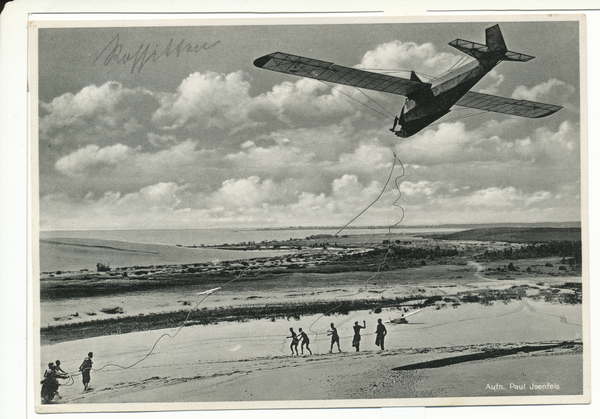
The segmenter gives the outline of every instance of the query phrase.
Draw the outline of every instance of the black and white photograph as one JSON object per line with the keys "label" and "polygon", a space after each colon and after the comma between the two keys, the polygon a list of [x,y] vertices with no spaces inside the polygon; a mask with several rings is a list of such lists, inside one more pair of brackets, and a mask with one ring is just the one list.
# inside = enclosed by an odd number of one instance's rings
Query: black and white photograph
{"label": "black and white photograph", "polygon": [[432,18],[280,18],[119,21],[41,21],[30,24],[34,304],[35,392],[37,412],[66,412],[342,407],[557,404],[590,402],[589,291],[587,235],[586,22],[581,15],[497,15]]}

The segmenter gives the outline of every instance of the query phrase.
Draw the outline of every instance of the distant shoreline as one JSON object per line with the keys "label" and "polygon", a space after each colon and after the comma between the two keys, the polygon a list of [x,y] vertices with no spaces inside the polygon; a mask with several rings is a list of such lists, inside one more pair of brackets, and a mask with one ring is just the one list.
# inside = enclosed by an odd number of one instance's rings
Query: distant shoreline
{"label": "distant shoreline", "polygon": [[[411,229],[464,229],[469,230],[473,229],[502,227],[511,228],[513,227],[518,228],[581,228],[581,222],[573,221],[575,222],[551,222],[529,223],[489,223],[467,224],[451,224],[429,225],[399,225],[392,227],[384,225],[376,226],[349,226],[344,228],[344,230],[355,229],[390,229],[394,230]],[[339,229],[339,226],[289,226],[291,227],[273,228],[267,227],[263,228],[249,229],[259,231],[282,230],[316,230],[320,229],[331,230]]]}
{"label": "distant shoreline", "polygon": [[[219,260],[232,260],[271,256],[310,250],[319,247],[353,249],[365,247],[380,247],[392,242],[403,244],[432,240],[456,240],[522,243],[530,243],[556,241],[581,241],[581,228],[573,227],[491,227],[487,228],[452,231],[436,231],[432,229],[422,232],[409,232],[391,237],[383,231],[373,229],[373,233],[336,235],[330,234],[322,234],[322,230],[300,230],[303,233],[291,237],[283,230],[276,230],[270,239],[251,239],[257,235],[245,234],[224,236],[218,235],[206,239],[215,243],[202,244],[201,237],[185,238],[187,242],[194,241],[199,244],[185,244],[185,241],[169,244],[148,243],[129,241],[124,237],[119,239],[80,237],[66,237],[40,238],[40,272],[69,271],[85,269],[92,270],[100,263],[116,267],[123,267],[161,265],[178,265]],[[178,236],[172,236],[169,240],[176,240]],[[310,231],[316,234],[305,236]],[[161,235],[154,237],[160,241]],[[147,236],[150,241],[153,237]]]}
{"label": "distant shoreline", "polygon": [[[344,230],[359,230],[363,229],[367,230],[388,229],[396,230],[409,229],[445,229],[450,228],[471,229],[501,227],[512,227],[535,228],[541,227],[560,228],[582,228],[582,221],[567,221],[565,222],[550,222],[528,223],[486,223],[462,224],[406,225],[399,225],[392,227],[390,225],[366,226],[350,226],[344,227]],[[251,231],[269,231],[323,230],[339,230],[342,226],[287,226],[285,227],[226,227],[186,228],[166,228],[138,229],[134,228],[130,229],[47,229],[40,228],[40,232],[45,233],[57,232],[106,231],[165,231],[172,230],[176,231],[201,230],[228,230]]]}

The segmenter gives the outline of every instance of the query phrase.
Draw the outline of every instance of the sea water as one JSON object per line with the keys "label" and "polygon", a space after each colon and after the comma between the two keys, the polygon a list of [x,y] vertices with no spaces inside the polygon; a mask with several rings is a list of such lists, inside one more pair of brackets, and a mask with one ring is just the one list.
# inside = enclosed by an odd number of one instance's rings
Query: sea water
{"label": "sea water", "polygon": [[[40,239],[68,238],[113,240],[136,243],[191,246],[233,244],[248,242],[259,243],[263,241],[275,240],[282,241],[292,239],[303,239],[312,235],[335,234],[340,230],[323,228],[315,229],[289,229],[155,229],[133,230],[62,230],[40,231]],[[463,230],[459,228],[437,228],[426,227],[422,228],[413,228],[391,229],[392,235],[439,233],[450,233]],[[389,230],[385,228],[358,228],[356,229],[345,229],[338,235],[372,235],[389,234]]]}

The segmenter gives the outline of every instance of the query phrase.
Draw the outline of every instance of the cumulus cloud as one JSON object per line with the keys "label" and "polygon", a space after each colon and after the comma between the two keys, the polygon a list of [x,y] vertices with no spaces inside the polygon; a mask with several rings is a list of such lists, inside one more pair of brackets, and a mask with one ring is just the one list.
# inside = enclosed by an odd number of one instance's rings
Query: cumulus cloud
{"label": "cumulus cloud", "polygon": [[356,147],[352,153],[342,153],[339,157],[339,165],[347,170],[352,169],[362,173],[369,171],[384,169],[390,169],[393,163],[393,159],[390,159],[390,149],[376,142],[361,142]]}
{"label": "cumulus cloud", "polygon": [[141,88],[133,89],[125,88],[120,83],[112,81],[99,86],[91,85],[84,88],[76,94],[66,93],[56,98],[49,103],[40,103],[40,139],[42,143],[48,142],[55,146],[65,145],[71,146],[102,141],[106,144],[114,141],[118,141],[126,144],[132,140],[137,139],[136,135],[143,133],[144,126],[148,123],[152,108],[158,105],[156,97],[152,92]]}
{"label": "cumulus cloud", "polygon": [[114,166],[127,160],[135,152],[130,148],[121,144],[102,148],[92,144],[81,149],[60,159],[56,163],[56,169],[63,174],[70,176],[80,176],[93,167],[97,168],[103,166]]}
{"label": "cumulus cloud", "polygon": [[336,85],[332,87],[317,80],[301,78],[294,82],[284,82],[274,86],[272,90],[254,99],[251,104],[250,115],[259,120],[265,120],[265,117],[270,117],[287,127],[296,128],[313,128],[317,126],[329,126],[335,123],[340,123],[346,118],[350,118],[357,115],[363,110],[358,102],[350,99],[361,94],[357,90],[347,86]]}
{"label": "cumulus cloud", "polygon": [[522,191],[512,186],[504,188],[493,187],[474,192],[471,196],[467,197],[464,201],[467,206],[483,207],[520,208],[524,206],[526,207],[539,202],[550,199],[551,195],[549,191],[537,191],[531,194],[526,194]]}
{"label": "cumulus cloud", "polygon": [[158,134],[154,132],[150,132],[146,134],[150,144],[157,148],[162,148],[173,145],[178,143],[177,136],[168,134]]}
{"label": "cumulus cloud", "polygon": [[175,94],[161,94],[160,107],[153,113],[152,122],[159,128],[170,131],[183,130],[187,133],[206,132],[212,129],[224,133],[236,133],[271,125],[277,123],[287,127],[300,128],[318,125],[327,125],[348,117],[356,113],[359,106],[345,95],[356,95],[361,93],[354,91],[342,93],[339,86],[335,90],[316,80],[300,78],[293,82],[284,81],[273,86],[271,90],[254,97],[250,95],[250,82],[242,71],[232,73],[224,74],[211,72],[190,74],[179,86]]}
{"label": "cumulus cloud", "polygon": [[452,162],[460,162],[469,160],[473,152],[480,148],[481,144],[481,138],[477,132],[468,131],[465,124],[461,121],[456,122],[440,123],[440,125],[427,129],[416,135],[404,141],[398,147],[398,156],[411,156],[410,164],[427,165]]}
{"label": "cumulus cloud", "polygon": [[365,185],[361,183],[356,175],[345,174],[341,177],[333,180],[332,187],[332,197],[342,205],[355,207],[361,203],[361,201],[365,207],[369,202],[373,202],[381,191],[382,185],[376,181],[372,181]]}
{"label": "cumulus cloud", "polygon": [[413,197],[421,195],[425,197],[431,196],[440,188],[440,183],[436,182],[426,181],[425,180],[416,182],[406,181],[402,183],[400,189],[403,196],[409,197]]}
{"label": "cumulus cloud", "polygon": [[461,57],[454,54],[443,52],[439,52],[433,44],[427,43],[419,45],[413,42],[404,42],[396,40],[378,46],[373,50],[366,53],[361,62],[359,68],[388,69],[414,70],[418,73],[435,77],[452,67]]}
{"label": "cumulus cloud", "polygon": [[505,162],[536,162],[540,164],[554,164],[560,161],[567,161],[571,164],[576,164],[579,159],[579,131],[576,125],[568,121],[562,122],[555,130],[546,126],[542,126],[532,131],[525,131],[531,135],[515,138],[509,131],[522,136],[524,131],[517,126],[512,128],[513,120],[502,123],[490,123],[481,125],[475,129],[469,130],[463,121],[443,123],[425,130],[397,145],[397,153],[400,157],[410,155],[411,159],[410,163],[423,166],[461,164],[472,164],[478,162],[500,163]]}
{"label": "cumulus cloud", "polygon": [[239,124],[244,121],[250,99],[248,93],[250,85],[244,78],[243,73],[239,71],[225,75],[213,72],[201,73],[196,72],[187,77],[180,85],[176,93],[163,95],[160,100],[160,108],[156,110],[153,116],[153,122],[158,126],[172,129],[181,127],[185,124],[190,123],[198,124],[209,127],[225,128],[232,124]]}
{"label": "cumulus cloud", "polygon": [[112,111],[125,95],[133,93],[130,89],[124,89],[120,83],[116,82],[108,82],[101,86],[92,85],[85,87],[75,95],[71,93],[66,93],[56,98],[50,104],[42,103],[41,105],[42,109],[52,116],[46,120],[55,118],[60,120],[64,123],[68,123],[82,117],[94,115],[100,112]]}
{"label": "cumulus cloud", "polygon": [[497,95],[500,87],[504,81],[505,77],[501,74],[495,69],[494,69],[486,75],[483,80],[479,82],[475,90],[480,93],[488,94],[493,95]]}
{"label": "cumulus cloud", "polygon": [[[207,72],[188,75],[174,92],[159,92],[126,88],[115,82],[86,87],[76,94],[65,94],[41,106],[40,139],[53,147],[40,147],[42,206],[45,227],[60,228],[63,219],[78,219],[83,226],[106,227],[183,227],[199,223],[212,226],[251,225],[343,225],[379,196],[394,164],[394,150],[407,171],[400,181],[401,201],[409,222],[456,222],[467,214],[489,220],[512,211],[535,217],[535,212],[550,207],[557,218],[576,195],[579,176],[579,127],[571,122],[535,125],[515,118],[497,119],[492,115],[473,124],[468,121],[438,123],[401,142],[387,131],[388,126],[371,111],[345,96],[365,99],[363,94],[346,86],[333,89],[318,81],[300,78],[275,84],[266,92],[253,94],[250,76],[240,71],[225,73]],[[364,55],[361,68],[405,68],[436,76],[453,65],[462,57],[437,51],[434,45],[395,41],[380,45]],[[392,205],[399,195],[392,181],[404,171],[397,163],[388,187],[377,203],[361,216],[360,223],[381,225],[398,221],[399,209]],[[517,87],[513,98],[548,101],[562,91],[566,99],[574,88],[554,78],[533,88]],[[481,86],[484,92],[495,94],[504,82],[504,76],[493,71]],[[396,96],[386,95],[381,103],[397,111],[400,105]]]}
{"label": "cumulus cloud", "polygon": [[[111,191],[95,196],[91,193],[82,201],[63,195],[47,196],[42,199],[44,225],[48,224],[59,227],[63,223],[60,214],[70,214],[64,219],[85,221],[86,215],[95,214],[93,222],[104,222],[104,225],[138,227],[176,226],[201,221],[203,226],[264,225],[268,222],[271,226],[286,225],[343,225],[354,218],[370,203],[374,203],[383,186],[381,181],[361,182],[355,174],[345,174],[331,181],[330,192],[313,193],[288,187],[287,182],[254,176],[226,179],[215,191],[195,191],[191,185],[172,182],[159,182],[127,194]],[[416,180],[408,180],[401,184],[402,196],[397,204],[402,206],[410,223],[438,220],[445,222],[473,222],[479,217],[489,217],[493,214],[506,219],[510,214],[544,209],[555,203],[557,196],[549,191],[540,190],[527,192],[513,186],[503,188],[495,186],[470,191],[467,187],[455,187],[451,182]],[[395,224],[404,212],[392,204],[399,196],[391,187],[385,195],[356,221],[360,224]],[[567,199],[577,190],[562,188],[563,199]],[[145,217],[135,217],[143,212]],[[464,219],[466,213],[470,219]]]}
{"label": "cumulus cloud", "polygon": [[552,78],[531,88],[522,85],[517,87],[512,94],[512,98],[517,99],[521,99],[533,101],[551,101],[560,105],[566,105],[569,99],[575,93],[575,88],[572,86],[560,80]]}
{"label": "cumulus cloud", "polygon": [[127,193],[145,186],[162,182],[172,182],[189,183],[209,188],[209,183],[216,184],[220,182],[220,178],[210,178],[208,174],[215,173],[215,161],[223,157],[215,157],[214,153],[197,148],[197,141],[186,140],[167,148],[144,150],[140,147],[133,148],[120,144],[100,148],[98,145],[89,145],[60,158],[55,165],[56,173],[60,176],[50,174],[44,181],[48,182],[52,180],[56,185],[55,190],[66,188],[72,194],[79,195],[89,192],[96,194],[112,190]]}
{"label": "cumulus cloud", "polygon": [[562,178],[573,179],[579,177],[579,173],[581,157],[581,152],[579,130],[577,126],[569,121],[563,121],[556,131],[543,127],[538,128],[534,131],[527,148],[532,159],[541,167],[551,168]]}
{"label": "cumulus cloud", "polygon": [[223,164],[231,171],[228,173],[239,175],[251,173],[260,177],[268,177],[280,179],[289,178],[296,178],[301,181],[302,177],[307,178],[313,177],[316,173],[308,171],[310,167],[317,163],[312,153],[307,153],[294,146],[278,145],[258,146],[254,144],[244,143],[239,151],[230,153],[223,156]]}
{"label": "cumulus cloud", "polygon": [[185,186],[180,186],[173,182],[162,182],[142,188],[139,192],[125,195],[118,203],[121,207],[130,209],[134,208],[155,211],[170,211],[176,208],[181,202],[180,194],[185,190]]}
{"label": "cumulus cloud", "polygon": [[282,196],[277,185],[272,180],[268,179],[263,181],[257,176],[252,176],[245,179],[229,179],[223,182],[221,187],[214,195],[211,200],[219,205],[250,210],[256,207],[260,207],[269,203],[279,201]]}

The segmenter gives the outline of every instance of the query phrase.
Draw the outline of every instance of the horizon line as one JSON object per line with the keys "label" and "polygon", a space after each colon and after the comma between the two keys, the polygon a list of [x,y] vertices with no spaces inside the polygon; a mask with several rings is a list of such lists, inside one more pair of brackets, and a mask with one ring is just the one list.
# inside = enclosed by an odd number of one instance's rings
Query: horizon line
{"label": "horizon line", "polygon": [[[464,223],[430,224],[400,225],[395,226],[383,225],[349,226],[344,229],[389,229],[393,230],[397,229],[420,228],[456,228],[486,226],[502,226],[506,227],[517,226],[554,225],[574,224],[581,227],[582,221],[561,221],[557,222],[551,221],[542,221],[540,222],[507,222],[488,223],[484,222],[480,223]],[[226,227],[222,226],[218,227],[206,227],[202,228],[198,227],[160,228],[102,228],[80,229],[46,229],[40,228],[39,232],[66,231],[129,231],[152,230],[216,230],[220,229],[229,230],[300,230],[339,229],[339,226],[331,226],[324,225],[322,226],[291,226],[269,227],[265,226],[259,227]]]}

